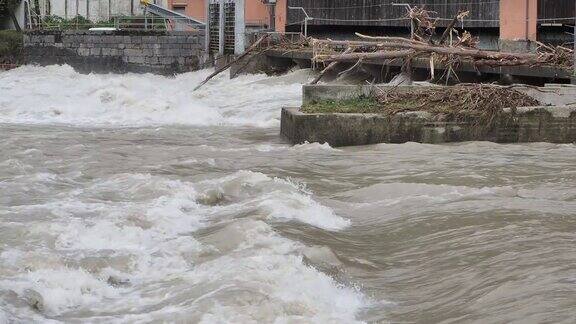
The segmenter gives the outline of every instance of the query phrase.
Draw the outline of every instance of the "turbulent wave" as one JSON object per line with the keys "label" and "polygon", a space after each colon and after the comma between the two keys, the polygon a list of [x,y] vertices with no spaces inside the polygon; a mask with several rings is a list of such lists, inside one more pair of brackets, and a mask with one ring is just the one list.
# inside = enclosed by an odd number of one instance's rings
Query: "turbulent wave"
{"label": "turbulent wave", "polygon": [[[8,225],[31,241],[36,242],[35,247],[17,246],[5,249],[1,254],[0,286],[14,293],[30,306],[27,313],[17,304],[4,305],[9,317],[22,321],[46,317],[56,319],[84,319],[108,321],[149,321],[165,319],[180,313],[183,319],[212,323],[220,321],[231,322],[311,321],[316,322],[338,321],[355,322],[355,313],[367,302],[358,292],[345,286],[303,262],[302,254],[310,248],[278,235],[267,221],[298,221],[329,230],[343,229],[349,222],[312,199],[303,187],[287,180],[271,178],[261,173],[241,171],[224,177],[193,183],[144,174],[119,174],[90,182],[60,196],[59,200],[41,204],[8,208],[4,213],[43,213],[50,215],[46,220],[26,223],[25,219]],[[54,177],[42,175],[40,182],[54,181]]]}
{"label": "turbulent wave", "polygon": [[[274,226],[291,223],[325,232],[344,230],[351,222],[316,200],[303,184],[289,178],[275,178],[259,172],[245,171],[212,173],[193,181],[176,175],[140,173],[129,168],[87,176],[83,168],[100,159],[93,156],[74,165],[62,160],[44,168],[53,159],[40,149],[22,149],[16,136],[2,144],[15,152],[9,157],[0,161],[3,170],[0,189],[0,233],[11,233],[0,240],[4,248],[0,253],[0,323],[5,319],[16,322],[47,321],[134,322],[179,321],[209,323],[312,322],[355,322],[358,311],[368,303],[365,297],[341,279],[337,280],[315,267],[313,260],[338,262],[338,258],[327,246],[309,246],[278,234]],[[195,93],[191,90],[210,73],[206,70],[168,78],[152,75],[81,75],[68,66],[31,67],[26,66],[0,74],[0,123],[88,126],[98,131],[98,127],[169,125],[215,126],[277,126],[281,107],[299,103],[302,82],[308,79],[308,71],[298,71],[282,77],[243,76],[233,80],[220,76]],[[213,152],[252,152],[332,150],[328,145],[308,144],[294,147],[272,144],[225,149],[216,145]],[[185,156],[184,165],[195,167],[204,160],[207,173],[217,167],[207,142],[204,156]],[[75,153],[85,150],[84,141],[68,148]],[[61,164],[71,166],[70,171],[54,171]]]}
{"label": "turbulent wave", "polygon": [[282,77],[269,78],[261,75],[253,76],[242,76],[229,81],[227,75],[221,75],[194,93],[193,88],[211,72],[206,70],[182,74],[171,78],[147,74],[99,75],[94,74],[84,75],[76,72],[67,65],[42,67],[25,66],[6,72],[0,73],[0,122],[7,123],[62,124],[92,126],[126,125],[133,126],[174,124],[195,125],[244,125],[264,127],[279,125],[280,108],[285,105],[289,106],[298,104],[301,91],[301,84],[307,80],[308,74],[307,70],[298,71]]}

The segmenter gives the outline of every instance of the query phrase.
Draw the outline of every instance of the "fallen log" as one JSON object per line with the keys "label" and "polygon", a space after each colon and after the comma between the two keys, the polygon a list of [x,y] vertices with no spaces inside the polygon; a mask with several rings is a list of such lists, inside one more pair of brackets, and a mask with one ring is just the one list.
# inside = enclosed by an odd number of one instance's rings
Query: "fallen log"
{"label": "fallen log", "polygon": [[401,37],[397,37],[377,36],[372,36],[366,35],[359,33],[356,32],[355,35],[363,39],[382,41],[393,42],[400,42],[411,43],[415,44],[426,45],[427,43],[411,39],[409,39]]}
{"label": "fallen log", "polygon": [[[417,52],[426,53],[434,53],[446,55],[455,55],[465,57],[469,57],[477,59],[500,60],[525,60],[536,64],[544,62],[546,58],[541,55],[526,53],[512,53],[489,51],[457,47],[452,47],[412,44],[404,43],[384,42],[376,43],[370,42],[370,46],[381,48],[393,48],[413,50]],[[336,61],[338,56],[347,61],[357,59],[356,56],[360,56],[366,53],[353,53],[344,55],[331,55],[326,58],[327,61]],[[372,58],[388,58],[393,51],[379,51],[377,52],[369,53]],[[354,41],[331,41],[336,45],[361,45]],[[366,42],[361,42],[363,46],[367,46]],[[318,55],[320,59],[324,55]],[[381,57],[378,53],[383,53]]]}
{"label": "fallen log", "polygon": [[211,74],[203,81],[197,86],[192,90],[195,91],[202,87],[205,84],[214,77],[224,71],[231,67],[233,64],[242,59],[245,57],[259,46],[269,35],[270,34],[266,34],[261,37],[253,44],[242,54],[237,58],[228,63],[219,69],[218,69]]}
{"label": "fallen log", "polygon": [[346,62],[362,60],[385,59],[403,58],[411,56],[417,53],[412,50],[398,50],[396,51],[383,51],[363,53],[356,53],[333,55],[329,55],[325,57],[320,54],[318,60],[322,61],[335,62]]}

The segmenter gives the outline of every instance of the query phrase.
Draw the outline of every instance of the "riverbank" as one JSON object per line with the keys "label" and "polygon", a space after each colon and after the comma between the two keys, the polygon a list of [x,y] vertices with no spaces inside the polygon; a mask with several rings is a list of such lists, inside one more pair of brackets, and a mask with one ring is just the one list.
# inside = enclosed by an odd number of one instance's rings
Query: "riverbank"
{"label": "riverbank", "polygon": [[485,85],[471,85],[451,87],[431,86],[363,86],[323,85],[319,86],[304,86],[303,102],[301,108],[283,108],[281,120],[281,134],[294,143],[314,142],[325,143],[336,146],[362,145],[380,143],[403,143],[407,142],[438,143],[470,141],[490,141],[502,143],[535,142],[569,143],[576,142],[576,87],[561,85],[550,85],[542,88],[522,86],[504,87]]}

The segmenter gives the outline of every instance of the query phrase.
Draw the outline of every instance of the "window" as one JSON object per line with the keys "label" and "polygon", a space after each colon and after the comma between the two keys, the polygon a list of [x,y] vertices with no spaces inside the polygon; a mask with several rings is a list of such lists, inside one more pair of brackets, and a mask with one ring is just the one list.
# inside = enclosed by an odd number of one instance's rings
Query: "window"
{"label": "window", "polygon": [[173,11],[174,11],[181,14],[185,15],[186,5],[175,5],[177,4],[173,5]]}

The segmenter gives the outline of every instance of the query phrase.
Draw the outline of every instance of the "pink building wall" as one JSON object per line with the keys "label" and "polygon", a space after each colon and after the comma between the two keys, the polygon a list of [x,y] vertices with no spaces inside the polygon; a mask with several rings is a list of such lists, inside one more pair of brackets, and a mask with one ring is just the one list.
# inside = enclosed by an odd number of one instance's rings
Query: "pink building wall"
{"label": "pink building wall", "polygon": [[[268,25],[269,19],[268,7],[259,0],[245,0],[245,18],[248,25]],[[206,9],[206,0],[168,0],[169,7],[173,9],[180,7],[185,7],[185,13],[190,17],[205,21]],[[284,2],[284,7],[286,0],[282,0],[279,2]]]}
{"label": "pink building wall", "polygon": [[537,34],[537,16],[538,0],[500,0],[500,38],[504,40],[536,40]]}

